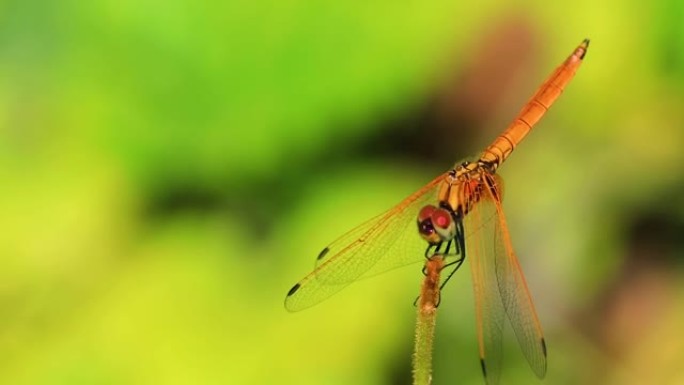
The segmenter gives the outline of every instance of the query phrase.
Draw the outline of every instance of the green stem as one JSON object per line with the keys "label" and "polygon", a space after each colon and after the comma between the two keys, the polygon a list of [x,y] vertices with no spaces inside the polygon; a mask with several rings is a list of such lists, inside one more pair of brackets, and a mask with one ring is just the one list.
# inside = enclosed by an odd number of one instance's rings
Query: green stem
{"label": "green stem", "polygon": [[444,258],[440,255],[436,255],[427,260],[425,266],[425,278],[421,287],[421,291],[417,307],[417,318],[413,362],[413,385],[427,385],[431,383],[432,377],[432,355],[437,306],[439,302],[439,296],[440,272],[444,264]]}

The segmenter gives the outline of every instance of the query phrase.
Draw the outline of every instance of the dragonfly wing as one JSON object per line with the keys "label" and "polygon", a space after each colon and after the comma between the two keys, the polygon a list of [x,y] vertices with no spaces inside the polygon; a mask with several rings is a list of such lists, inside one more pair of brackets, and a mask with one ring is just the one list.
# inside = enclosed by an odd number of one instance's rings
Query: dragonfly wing
{"label": "dragonfly wing", "polygon": [[492,235],[495,231],[495,213],[489,205],[483,205],[476,203],[464,219],[464,224],[466,240],[466,255],[470,262],[475,300],[477,331],[481,366],[487,385],[493,385],[498,384],[501,372],[503,331],[505,316],[505,312],[498,287],[494,255],[495,251],[492,241]]}
{"label": "dragonfly wing", "polygon": [[479,205],[483,211],[491,212],[495,218],[491,221],[493,252],[486,257],[494,262],[487,267],[495,266],[495,270],[490,272],[495,274],[502,303],[524,355],[536,375],[541,379],[545,376],[547,365],[546,347],[540,323],[537,316],[532,299],[518,260],[513,250],[501,203],[498,177],[488,175],[485,179],[485,188]]}
{"label": "dragonfly wing", "polygon": [[377,274],[412,263],[422,261],[427,244],[419,235],[416,223],[417,213],[425,205],[436,200],[437,189],[446,176],[441,175],[405,199],[401,203],[344,234],[321,251],[317,259],[314,271],[305,277],[290,290],[285,300],[285,307],[291,311],[298,311],[311,306],[327,298],[358,279]]}

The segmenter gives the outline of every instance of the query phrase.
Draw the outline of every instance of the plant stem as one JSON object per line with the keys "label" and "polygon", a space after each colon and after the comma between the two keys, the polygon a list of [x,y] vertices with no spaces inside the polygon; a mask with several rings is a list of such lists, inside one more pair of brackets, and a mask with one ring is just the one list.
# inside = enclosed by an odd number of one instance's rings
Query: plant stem
{"label": "plant stem", "polygon": [[432,377],[432,355],[437,307],[439,303],[440,292],[439,288],[440,284],[440,273],[444,265],[444,259],[442,255],[436,254],[426,261],[424,271],[425,277],[421,286],[421,291],[417,306],[417,317],[414,352],[413,359],[413,385],[427,385],[431,383]]}

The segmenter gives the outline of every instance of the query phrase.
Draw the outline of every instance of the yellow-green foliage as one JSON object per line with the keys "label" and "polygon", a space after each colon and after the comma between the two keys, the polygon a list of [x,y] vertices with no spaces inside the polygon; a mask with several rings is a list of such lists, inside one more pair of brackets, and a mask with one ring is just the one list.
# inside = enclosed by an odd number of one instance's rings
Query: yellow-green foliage
{"label": "yellow-green foliage", "polygon": [[[651,318],[602,314],[598,310],[622,297],[608,295],[620,273],[623,259],[636,251],[629,225],[637,217],[650,215],[672,225],[683,222],[684,202],[681,197],[684,132],[684,35],[680,2],[527,2],[514,8],[508,2],[278,1],[64,1],[51,3],[28,0],[0,3],[0,315],[0,384],[362,384],[409,383],[415,296],[421,278],[419,265],[356,284],[321,305],[298,314],[288,314],[281,305],[288,288],[311,269],[319,249],[352,226],[388,207],[452,165],[386,155],[378,149],[408,128],[421,129],[420,114],[448,84],[457,82],[471,64],[509,60],[495,51],[476,61],[472,57],[491,36],[505,46],[518,36],[496,33],[511,24],[533,47],[513,82],[499,85],[503,98],[483,120],[489,127],[460,141],[431,137],[453,151],[443,156],[454,161],[476,153],[505,126],[550,70],[587,36],[593,43],[582,69],[553,109],[500,170],[507,183],[505,208],[514,244],[531,287],[549,347],[548,383],[681,383],[682,335],[682,274],[673,269],[644,282],[636,314],[657,314]],[[435,343],[435,383],[482,384],[467,266],[462,267],[444,291]],[[534,381],[512,334],[507,336],[503,378],[508,384]],[[682,255],[682,243],[665,249],[656,252]],[[644,322],[634,329],[619,323],[623,319]],[[584,373],[601,373],[601,380],[583,378]],[[608,343],[596,337],[614,330]]]}

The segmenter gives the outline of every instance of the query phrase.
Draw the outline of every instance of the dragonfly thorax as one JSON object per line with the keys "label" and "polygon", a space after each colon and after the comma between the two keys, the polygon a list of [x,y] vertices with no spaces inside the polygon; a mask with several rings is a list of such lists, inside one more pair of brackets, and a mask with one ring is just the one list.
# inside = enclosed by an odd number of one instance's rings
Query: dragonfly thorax
{"label": "dragonfly thorax", "polygon": [[482,190],[483,180],[483,173],[486,172],[479,163],[465,161],[447,173],[439,189],[437,198],[438,206],[430,205],[423,207],[419,213],[417,221],[420,235],[431,244],[437,244],[450,241],[457,235],[456,227],[454,223],[462,220],[463,216],[469,212],[473,205],[478,201]]}
{"label": "dragonfly thorax", "polygon": [[474,205],[479,201],[485,185],[484,179],[489,172],[478,163],[473,163],[465,162],[447,174],[438,192],[438,201],[440,206],[447,207],[455,213],[462,216],[468,214]]}

